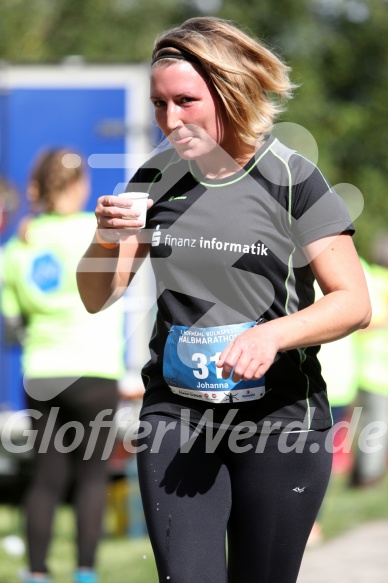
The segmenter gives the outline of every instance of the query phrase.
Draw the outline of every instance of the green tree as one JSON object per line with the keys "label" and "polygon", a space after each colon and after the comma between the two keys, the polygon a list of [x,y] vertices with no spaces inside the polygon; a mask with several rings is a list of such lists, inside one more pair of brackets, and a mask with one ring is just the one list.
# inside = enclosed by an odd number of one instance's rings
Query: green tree
{"label": "green tree", "polygon": [[282,119],[297,123],[309,130],[317,142],[319,149],[319,165],[332,183],[352,183],[362,191],[366,206],[356,223],[356,246],[365,257],[369,259],[371,243],[377,231],[387,230],[388,198],[385,193],[385,183],[388,172],[388,158],[386,154],[388,147],[388,33],[388,2],[384,0],[307,0],[295,3],[279,0],[275,3],[244,0],[237,2],[226,0],[221,15],[246,24],[258,37],[267,41],[284,56],[293,69],[292,78],[300,86]]}

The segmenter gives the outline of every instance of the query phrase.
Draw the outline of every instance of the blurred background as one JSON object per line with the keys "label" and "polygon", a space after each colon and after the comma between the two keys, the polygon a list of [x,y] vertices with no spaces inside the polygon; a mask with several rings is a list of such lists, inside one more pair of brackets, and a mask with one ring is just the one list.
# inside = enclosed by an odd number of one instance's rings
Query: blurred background
{"label": "blurred background", "polygon": [[[19,221],[27,212],[26,185],[33,157],[43,148],[66,145],[77,149],[88,159],[92,182],[92,193],[87,210],[93,210],[97,197],[107,193],[120,192],[142,157],[150,154],[159,141],[148,99],[149,60],[155,35],[189,17],[208,14],[234,20],[275,49],[292,68],[292,80],[300,86],[279,121],[296,123],[310,132],[318,145],[318,165],[332,184],[347,183],[355,185],[364,197],[364,210],[356,221],[355,245],[366,262],[374,262],[372,247],[375,235],[387,231],[388,203],[386,184],[388,172],[388,0],[276,0],[59,0],[2,0],[0,4],[0,177],[6,181],[0,199],[0,238],[3,246],[13,234]],[[1,345],[0,408],[1,412],[18,411],[24,407],[18,349]],[[148,354],[133,350],[130,341],[126,347],[126,361],[131,383]],[[134,306],[130,296],[126,297],[127,325],[131,327],[141,311],[149,308]],[[337,483],[333,514],[338,516],[337,506],[345,495]],[[328,537],[336,532],[335,519],[325,527]],[[6,529],[16,528],[12,516],[5,521]],[[382,510],[368,505],[367,517]],[[146,347],[149,331],[145,328],[143,343]],[[0,487],[0,505],[6,502]],[[354,498],[354,507],[360,508],[360,499]],[[110,529],[123,534],[117,526]],[[349,460],[343,465],[349,471]],[[140,569],[138,582],[143,581]],[[129,558],[123,551],[123,561]]]}

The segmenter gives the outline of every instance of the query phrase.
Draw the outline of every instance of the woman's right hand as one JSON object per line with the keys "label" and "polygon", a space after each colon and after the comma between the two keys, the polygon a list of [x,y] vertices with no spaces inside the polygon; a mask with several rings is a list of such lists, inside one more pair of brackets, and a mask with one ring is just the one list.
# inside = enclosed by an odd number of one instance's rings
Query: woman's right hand
{"label": "woman's right hand", "polygon": [[[133,201],[129,196],[123,196],[105,195],[98,198],[95,210],[95,214],[100,235],[106,240],[110,242],[117,242],[123,235],[127,236],[136,232],[143,226],[143,222],[138,219],[140,213],[137,209],[132,209]],[[148,209],[154,203],[150,200],[148,200]]]}

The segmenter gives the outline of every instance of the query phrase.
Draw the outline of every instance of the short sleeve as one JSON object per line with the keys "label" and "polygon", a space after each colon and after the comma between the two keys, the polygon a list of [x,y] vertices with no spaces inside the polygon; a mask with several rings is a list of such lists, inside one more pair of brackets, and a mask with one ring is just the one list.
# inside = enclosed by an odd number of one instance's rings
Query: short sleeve
{"label": "short sleeve", "polygon": [[292,182],[291,191],[291,220],[293,237],[301,247],[326,236],[336,235],[346,232],[353,235],[355,231],[349,213],[343,200],[325,178],[316,166],[299,154],[295,154],[290,159],[290,169]]}

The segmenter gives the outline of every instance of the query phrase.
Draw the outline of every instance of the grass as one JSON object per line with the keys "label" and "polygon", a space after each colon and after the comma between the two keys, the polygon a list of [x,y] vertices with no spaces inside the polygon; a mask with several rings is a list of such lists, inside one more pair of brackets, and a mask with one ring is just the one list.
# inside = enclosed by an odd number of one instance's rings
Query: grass
{"label": "grass", "polygon": [[[99,548],[98,559],[98,570],[100,578],[100,583],[121,583],[125,581],[131,581],[131,583],[149,583],[158,581],[151,546],[147,537],[129,540],[127,536],[105,536]],[[53,574],[55,583],[71,583],[75,564],[74,525],[74,516],[69,507],[64,507],[59,510],[56,517],[53,540],[48,561],[49,568]],[[26,556],[13,556],[6,553],[1,543],[3,538],[9,535],[17,535],[23,537],[23,523],[20,511],[9,506],[0,506],[0,583],[21,583],[20,574],[26,570]]]}
{"label": "grass", "polygon": [[352,529],[362,523],[369,521],[388,519],[388,507],[387,503],[388,485],[388,474],[379,484],[372,487],[360,489],[347,487],[348,478],[345,476],[336,476],[331,479],[328,491],[324,501],[320,516],[325,539],[329,539],[339,535],[344,532]]}
{"label": "grass", "polygon": [[[386,503],[388,488],[388,476],[380,483],[371,489],[348,489],[347,478],[343,476],[334,476],[331,481],[320,516],[323,532],[326,539],[340,535],[344,531],[351,529],[363,522],[380,519],[388,519],[388,507]],[[157,575],[151,548],[148,538],[130,539],[125,536],[106,536],[100,546],[98,558],[98,570],[100,574],[100,583],[120,583],[127,581],[134,583],[157,583]],[[54,576],[55,583],[72,583],[72,573],[74,566],[74,525],[73,516],[69,508],[64,507],[58,513],[55,525],[55,535],[50,553],[49,564]],[[0,543],[0,583],[20,583],[19,572],[26,567],[25,557],[9,556]],[[22,537],[22,516],[17,509],[7,506],[0,506],[0,540],[9,535],[16,534]]]}

